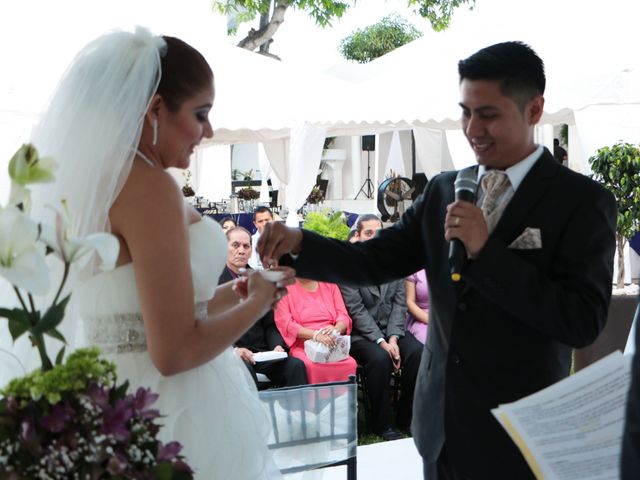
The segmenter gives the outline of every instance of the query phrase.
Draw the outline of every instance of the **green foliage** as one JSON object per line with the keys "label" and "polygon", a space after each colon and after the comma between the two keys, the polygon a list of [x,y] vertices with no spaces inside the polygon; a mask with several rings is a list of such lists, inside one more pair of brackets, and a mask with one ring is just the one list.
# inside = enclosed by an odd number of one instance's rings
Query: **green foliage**
{"label": "green foliage", "polygon": [[627,143],[619,142],[612,146],[600,148],[589,160],[593,173],[592,178],[603,184],[615,197],[617,204],[617,235],[618,269],[617,288],[624,288],[624,248],[627,240],[640,230],[640,150],[637,146]]}
{"label": "green foliage", "polygon": [[[305,12],[321,27],[331,26],[333,20],[342,16],[353,2],[326,0],[293,0],[286,2],[276,0],[275,4],[284,3],[289,3],[291,7]],[[272,0],[213,0],[213,8],[224,14],[233,14],[237,15],[236,20],[240,23],[252,20],[261,15],[270,11]]]}
{"label": "green foliage", "polygon": [[27,403],[31,400],[37,400],[42,397],[46,398],[49,403],[54,404],[59,402],[64,392],[83,392],[92,384],[111,384],[115,382],[116,376],[116,369],[114,364],[104,359],[99,358],[99,351],[95,348],[79,349],[70,354],[65,363],[45,372],[39,369],[23,377],[12,380],[0,393],[6,397],[13,397],[22,403]]}
{"label": "green foliage", "polygon": [[339,47],[340,52],[344,58],[361,63],[367,63],[408,43],[422,36],[422,33],[400,16],[394,14],[386,17],[375,24],[356,31],[348,37],[342,40]]}
{"label": "green foliage", "polygon": [[619,142],[612,146],[599,149],[589,160],[593,173],[592,178],[599,182],[612,192],[616,199],[618,208],[617,225],[617,233],[628,240],[640,229],[640,147],[627,143]]}
{"label": "green foliage", "polygon": [[312,212],[308,213],[303,224],[303,228],[317,233],[326,237],[341,240],[346,240],[350,230],[346,223],[346,218],[342,212],[331,213],[330,209],[325,209],[320,212]]}
{"label": "green foliage", "polygon": [[[340,18],[351,7],[356,4],[356,0],[337,1],[333,0],[213,0],[212,5],[213,9],[226,15],[234,15],[236,23],[229,30],[229,34],[234,34],[238,28],[238,24],[252,21],[264,14],[273,13],[276,6],[285,10],[290,7],[300,10],[308,14],[318,26],[323,27],[331,26],[333,21]],[[469,5],[471,9],[475,4],[475,0],[407,0],[407,7],[414,7],[413,11],[429,21],[434,31],[441,31],[448,27],[452,16],[455,9],[463,5]],[[256,34],[254,29],[248,33],[247,38]],[[281,23],[284,18],[278,18],[275,23]],[[275,20],[271,18],[269,23]]]}
{"label": "green foliage", "polygon": [[408,5],[418,7],[418,13],[424,18],[429,20],[434,31],[442,31],[449,27],[451,18],[455,9],[463,5],[468,4],[472,9],[475,4],[475,0],[408,0]]}

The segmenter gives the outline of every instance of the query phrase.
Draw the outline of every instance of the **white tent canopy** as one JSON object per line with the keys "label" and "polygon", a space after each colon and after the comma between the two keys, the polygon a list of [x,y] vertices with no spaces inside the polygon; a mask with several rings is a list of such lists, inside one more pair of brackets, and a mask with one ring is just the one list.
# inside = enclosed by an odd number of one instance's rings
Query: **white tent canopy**
{"label": "white tent canopy", "polygon": [[[366,65],[351,66],[358,72],[351,83],[326,76],[311,76],[293,67],[228,45],[221,45],[225,30],[206,4],[177,4],[174,0],[138,1],[114,0],[106,4],[69,0],[54,2],[25,0],[0,16],[0,32],[15,34],[5,39],[5,45],[23,43],[12,23],[31,23],[19,35],[32,35],[34,31],[47,41],[1,52],[5,67],[0,83],[0,126],[2,130],[1,163],[25,136],[50,90],[75,51],[88,40],[116,25],[129,27],[137,23],[149,26],[154,31],[180,36],[201,50],[209,60],[216,74],[217,96],[211,119],[217,134],[212,143],[280,142],[282,155],[275,158],[276,144],[266,148],[272,164],[281,163],[288,153],[292,132],[306,122],[332,136],[369,134],[411,129],[415,132],[418,160],[427,173],[459,166],[463,149],[450,140],[460,135],[456,62],[480,48],[498,41],[518,39],[531,44],[546,62],[548,83],[544,123],[570,123],[570,158],[580,158],[580,170],[594,148],[621,138],[636,142],[640,81],[629,57],[635,38],[638,5],[627,0],[610,0],[605,7],[595,7],[578,0],[522,2],[495,0],[478,2],[474,10],[458,9],[449,30],[438,33],[427,31],[424,37]],[[58,36],[59,21],[65,12],[84,19],[74,23],[66,36]],[[316,162],[315,156],[303,160]]]}

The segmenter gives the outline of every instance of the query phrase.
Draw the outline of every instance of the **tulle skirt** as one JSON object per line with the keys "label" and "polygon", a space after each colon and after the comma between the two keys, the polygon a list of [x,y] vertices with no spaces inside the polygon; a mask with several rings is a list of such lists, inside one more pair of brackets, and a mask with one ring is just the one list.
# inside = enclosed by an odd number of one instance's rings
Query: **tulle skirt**
{"label": "tulle skirt", "polygon": [[107,355],[117,366],[119,380],[128,379],[133,389],[144,385],[160,396],[154,407],[164,415],[159,436],[163,442],[178,441],[183,445],[183,452],[189,465],[196,471],[196,478],[200,480],[236,480],[277,479],[282,477],[267,446],[270,427],[266,409],[258,398],[255,385],[242,361],[230,348],[203,366],[169,377],[162,376],[153,365],[147,352]]}

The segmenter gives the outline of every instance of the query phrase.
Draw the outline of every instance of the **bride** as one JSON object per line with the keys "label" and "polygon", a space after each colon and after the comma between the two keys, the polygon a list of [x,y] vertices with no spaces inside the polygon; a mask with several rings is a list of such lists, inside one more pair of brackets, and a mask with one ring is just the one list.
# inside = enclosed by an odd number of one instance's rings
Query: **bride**
{"label": "bride", "polygon": [[268,479],[281,477],[264,442],[269,427],[248,372],[229,346],[274,305],[294,279],[292,269],[285,269],[280,283],[267,282],[261,274],[251,274],[235,284],[215,288],[226,257],[226,241],[220,227],[187,204],[167,168],[188,168],[190,156],[203,138],[212,138],[213,130],[208,118],[214,99],[213,73],[201,54],[178,38],[156,37],[139,27],[134,33],[116,31],[94,40],[77,55],[60,83],[31,139],[41,154],[54,157],[59,164],[55,183],[33,189],[33,211],[35,218],[52,224],[49,206],[65,198],[76,236],[105,231],[115,234],[121,247],[116,268],[109,273],[87,268],[73,284],[73,307],[68,310],[65,322],[76,321],[85,345],[94,345],[117,364],[119,379],[128,379],[133,387],[146,386],[161,395],[156,406],[165,416],[161,436],[164,441],[177,440],[185,446],[183,452],[199,479]]}

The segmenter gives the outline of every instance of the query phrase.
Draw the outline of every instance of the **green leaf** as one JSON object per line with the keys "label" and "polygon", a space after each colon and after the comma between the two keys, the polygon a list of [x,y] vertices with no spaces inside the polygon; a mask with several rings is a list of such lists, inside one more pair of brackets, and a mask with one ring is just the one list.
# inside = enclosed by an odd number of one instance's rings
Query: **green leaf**
{"label": "green leaf", "polygon": [[66,350],[66,346],[63,346],[56,356],[55,364],[57,365],[61,365],[64,359],[64,355]]}
{"label": "green leaf", "polygon": [[50,330],[56,329],[63,319],[66,307],[71,296],[69,295],[56,305],[51,306],[46,312],[42,318],[33,329],[33,334],[41,334],[46,333]]}
{"label": "green leaf", "polygon": [[11,310],[3,309],[2,316],[8,319],[8,325],[11,336],[14,341],[31,328],[31,323],[28,315],[23,309],[16,309]]}
{"label": "green leaf", "polygon": [[65,344],[67,343],[65,338],[58,329],[51,329],[43,333],[45,334],[60,341]]}
{"label": "green leaf", "polygon": [[170,464],[164,462],[157,465],[154,469],[154,478],[161,480],[171,480],[172,478],[173,469]]}

